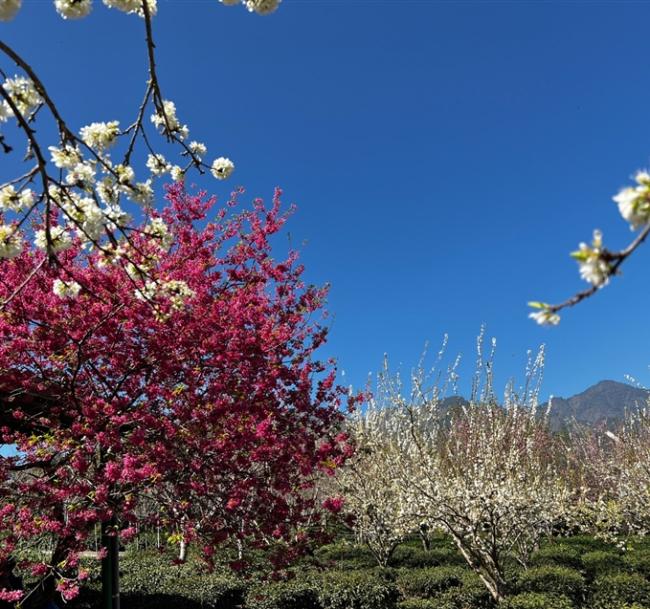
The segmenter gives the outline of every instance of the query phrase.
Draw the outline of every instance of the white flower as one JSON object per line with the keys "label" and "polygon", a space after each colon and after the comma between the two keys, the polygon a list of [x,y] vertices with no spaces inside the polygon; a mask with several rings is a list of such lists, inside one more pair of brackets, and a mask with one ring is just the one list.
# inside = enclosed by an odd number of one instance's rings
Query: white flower
{"label": "white flower", "polygon": [[149,224],[145,229],[145,233],[151,236],[160,247],[166,250],[171,246],[174,240],[173,236],[170,232],[168,227],[161,217],[156,217],[151,220]]}
{"label": "white flower", "polygon": [[[50,228],[51,248],[53,252],[57,252],[62,251],[68,248],[72,245],[72,240],[65,227],[61,226],[53,226]],[[48,247],[46,231],[43,229],[35,231],[35,237],[34,244],[40,249],[47,250]]]}
{"label": "white flower", "polygon": [[207,148],[205,144],[195,141],[189,143],[188,147],[191,152],[200,159],[207,153]]}
{"label": "white flower", "polygon": [[16,227],[11,225],[0,225],[0,258],[9,259],[16,257],[22,252],[23,246],[22,239]]}
{"label": "white flower", "polygon": [[610,271],[608,263],[597,257],[592,257],[580,264],[579,270],[581,278],[595,286],[602,286],[607,284],[609,280]]}
{"label": "white flower", "polygon": [[636,229],[650,221],[650,200],[648,186],[640,186],[636,188],[628,187],[621,190],[613,199],[617,204],[622,217],[629,223],[632,230]]}
{"label": "white flower", "polygon": [[101,250],[101,253],[97,261],[97,267],[102,268],[115,263],[122,258],[122,256],[126,253],[126,249],[122,246],[115,246],[111,244],[111,245]]}
{"label": "white flower", "polygon": [[99,197],[102,202],[107,205],[112,205],[117,203],[119,199],[119,190],[115,181],[111,176],[107,176],[100,181],[96,186],[96,190]]}
{"label": "white flower", "polygon": [[22,0],[0,0],[0,21],[9,21],[13,19],[21,6]]}
{"label": "white flower", "polygon": [[35,87],[33,82],[27,78],[15,75],[14,79],[6,79],[2,86],[9,95],[19,111],[24,116],[30,114],[42,101],[42,100]]}
{"label": "white flower", "polygon": [[119,205],[113,204],[106,207],[103,212],[107,219],[107,226],[110,230],[114,230],[117,228],[126,228],[131,221],[131,216],[123,210]]}
{"label": "white flower", "polygon": [[[144,16],[141,0],[103,0],[104,4],[110,8],[116,8],[129,14],[136,14],[140,16]],[[157,12],[157,0],[147,0],[147,5],[150,13],[153,17]]]}
{"label": "white flower", "polygon": [[221,157],[214,160],[211,167],[211,172],[214,177],[220,180],[227,179],[233,172],[235,167],[232,161],[227,158]]}
{"label": "white flower", "polygon": [[84,127],[80,130],[80,134],[83,141],[89,146],[98,150],[103,150],[109,147],[115,142],[116,138],[119,134],[119,121],[112,121],[107,123],[103,122],[96,122]]}
{"label": "white flower", "polygon": [[277,10],[281,0],[245,0],[245,5],[247,9],[251,12],[256,12],[257,14],[264,15],[269,14]]}
{"label": "white flower", "polygon": [[602,287],[608,283],[611,273],[611,269],[609,263],[603,259],[602,234],[599,230],[594,231],[592,246],[582,243],[579,244],[579,249],[570,255],[578,261],[581,278],[595,286]]}
{"label": "white flower", "polygon": [[0,104],[0,123],[5,122],[13,115],[10,108],[6,101],[2,101]]}
{"label": "white flower", "polygon": [[81,289],[81,285],[75,281],[71,280],[67,282],[63,281],[60,279],[56,279],[53,283],[53,293],[62,299],[67,298],[73,299],[77,297]]}
{"label": "white flower", "polygon": [[117,179],[118,183],[121,185],[128,185],[133,182],[135,178],[135,174],[133,169],[129,166],[118,164],[114,169]]}
{"label": "white flower", "polygon": [[164,100],[162,110],[158,110],[153,114],[151,116],[151,122],[164,133],[172,133],[178,131],[180,128],[180,123],[176,115],[176,108],[174,102],[170,100]]}
{"label": "white flower", "polygon": [[[142,287],[136,289],[134,292],[135,295],[139,300],[150,301],[154,299],[158,290],[157,284],[153,281],[147,280]],[[136,277],[132,277],[133,279],[138,278]],[[129,272],[127,269],[127,273]]]}
{"label": "white flower", "polygon": [[172,180],[176,182],[180,181],[184,179],[184,173],[181,167],[176,165],[171,168],[170,172]]}
{"label": "white flower", "polygon": [[15,212],[19,212],[32,206],[35,200],[35,195],[32,190],[26,188],[17,192],[12,184],[0,189],[0,211],[5,211],[10,210]]}
{"label": "white flower", "polygon": [[91,12],[92,6],[92,0],[55,0],[55,7],[59,14],[65,19],[77,19],[86,17]]}
{"label": "white flower", "polygon": [[163,283],[162,287],[166,296],[169,300],[174,310],[181,310],[184,308],[186,300],[194,296],[195,292],[189,288],[186,282],[178,280],[171,280]]}
{"label": "white flower", "polygon": [[134,187],[129,192],[129,197],[135,202],[143,206],[151,206],[153,202],[154,196],[153,189],[151,185],[151,181],[150,179],[142,183],[136,183]]}
{"label": "white flower", "polygon": [[537,302],[528,302],[529,306],[540,310],[530,313],[528,317],[535,321],[540,325],[558,325],[560,321],[560,315],[552,311],[547,303]]}
{"label": "white flower", "polygon": [[106,221],[105,215],[96,203],[94,199],[90,197],[81,198],[77,196],[72,196],[63,202],[62,206],[68,218],[69,223],[75,227],[78,236],[84,241],[97,241],[103,232]]}
{"label": "white flower", "polygon": [[88,190],[92,189],[92,185],[95,181],[95,170],[94,166],[87,162],[81,162],[74,166],[67,174],[65,180],[68,185],[77,186],[83,189]]}
{"label": "white flower", "polygon": [[147,159],[146,166],[154,176],[161,176],[165,174],[171,170],[171,166],[166,160],[164,156],[160,154],[149,154]]}
{"label": "white flower", "polygon": [[81,156],[78,149],[69,145],[66,145],[62,148],[58,148],[50,145],[49,149],[51,154],[52,161],[57,168],[71,169],[82,161]]}

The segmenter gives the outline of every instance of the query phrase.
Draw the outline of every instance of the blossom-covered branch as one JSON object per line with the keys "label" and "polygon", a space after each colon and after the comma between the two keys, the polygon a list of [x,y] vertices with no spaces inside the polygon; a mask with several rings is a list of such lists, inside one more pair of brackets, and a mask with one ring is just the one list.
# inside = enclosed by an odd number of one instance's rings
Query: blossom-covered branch
{"label": "blossom-covered branch", "polygon": [[[143,99],[130,126],[122,128],[119,120],[97,121],[78,129],[70,124],[29,61],[19,51],[0,40],[0,59],[3,55],[20,73],[10,77],[6,69],[0,69],[0,125],[4,132],[0,135],[4,154],[11,154],[16,148],[13,140],[22,134],[26,143],[26,162],[35,164],[18,177],[9,177],[0,184],[0,265],[20,255],[30,239],[47,254],[48,264],[61,265],[64,259],[61,255],[78,239],[85,247],[99,249],[107,260],[117,261],[132,281],[134,275],[147,277],[149,261],[137,264],[120,250],[132,241],[133,227],[140,221],[151,217],[154,200],[154,184],[157,179],[167,176],[173,181],[182,181],[190,170],[208,171],[220,181],[231,176],[235,165],[223,155],[207,163],[207,145],[191,138],[188,126],[179,119],[175,103],[164,96],[157,72],[152,20],[157,12],[157,0],[103,0],[105,6],[143,18],[148,61],[148,78]],[[63,19],[81,19],[89,14],[93,6],[92,0],[55,0],[54,7]],[[225,5],[243,4],[251,13],[266,14],[273,12],[282,0],[222,0]],[[58,134],[58,141],[49,146],[39,138],[34,125],[50,116]],[[21,0],[0,0],[0,21],[10,21],[21,7]],[[177,149],[179,162],[170,161],[158,150],[154,130]],[[138,180],[132,159],[137,148],[147,156],[145,178]],[[153,131],[149,134],[145,120],[148,110]]]}
{"label": "blossom-covered branch", "polygon": [[635,176],[636,186],[623,188],[613,199],[617,204],[621,215],[629,224],[632,231],[639,231],[634,239],[623,249],[616,251],[603,247],[602,234],[599,230],[595,230],[591,246],[580,242],[579,249],[570,255],[578,262],[580,277],[589,283],[590,287],[577,293],[561,303],[551,304],[544,302],[533,301],[528,304],[536,310],[528,316],[541,325],[557,325],[560,321],[559,311],[577,304],[590,297],[609,283],[610,278],[618,274],[621,266],[646,240],[650,231],[650,173],[640,170]]}

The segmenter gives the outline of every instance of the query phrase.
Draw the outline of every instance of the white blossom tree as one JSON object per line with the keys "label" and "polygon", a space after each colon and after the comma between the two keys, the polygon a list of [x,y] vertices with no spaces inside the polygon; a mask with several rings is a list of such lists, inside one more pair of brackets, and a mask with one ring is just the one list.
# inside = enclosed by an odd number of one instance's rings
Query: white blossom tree
{"label": "white blossom tree", "polygon": [[647,535],[650,531],[650,412],[647,406],[627,414],[619,429],[614,432],[581,428],[573,435],[571,444],[572,458],[570,464],[575,486],[574,524],[590,533],[614,542],[624,544],[628,535]]}
{"label": "white blossom tree", "polygon": [[[392,447],[393,467],[399,477],[401,489],[401,511],[415,523],[423,522],[448,532],[469,565],[479,576],[495,600],[502,600],[507,588],[506,573],[507,560],[512,556],[524,565],[542,537],[550,532],[555,522],[563,516],[569,504],[569,492],[561,476],[556,444],[548,428],[546,412],[538,412],[537,405],[544,355],[542,349],[535,359],[530,359],[525,386],[518,393],[509,385],[502,405],[498,404],[493,388],[492,373],[493,354],[483,363],[481,334],[479,338],[479,361],[469,402],[446,411],[441,397],[445,393],[436,385],[427,389],[425,380],[431,376],[420,366],[411,379],[413,389],[405,398],[401,382],[384,374],[380,396],[388,425],[374,427],[378,436],[383,435]],[[449,368],[454,376],[456,365]]]}
{"label": "white blossom tree", "polygon": [[345,499],[345,512],[352,517],[352,526],[358,542],[366,545],[380,566],[386,567],[395,549],[417,526],[413,514],[409,513],[404,502],[400,481],[400,464],[401,456],[394,441],[393,425],[394,411],[377,408],[376,402],[372,399],[366,410],[357,414],[350,423],[349,429],[355,445],[355,455],[337,472],[336,480]]}

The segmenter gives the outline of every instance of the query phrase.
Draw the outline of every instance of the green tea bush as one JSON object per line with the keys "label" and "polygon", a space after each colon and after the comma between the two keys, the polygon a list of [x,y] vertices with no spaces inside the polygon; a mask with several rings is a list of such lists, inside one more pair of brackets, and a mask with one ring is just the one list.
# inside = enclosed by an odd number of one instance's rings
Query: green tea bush
{"label": "green tea bush", "polygon": [[621,605],[627,603],[637,603],[650,606],[650,583],[642,576],[638,574],[615,573],[601,576],[595,580],[592,586],[592,609],[616,609]]}
{"label": "green tea bush", "polygon": [[364,569],[376,566],[377,562],[367,547],[363,546],[355,545],[347,543],[333,544],[318,549],[315,554],[316,558],[325,562],[334,562],[334,568],[349,569]]}
{"label": "green tea bush", "polygon": [[397,609],[440,609],[440,604],[438,601],[427,599],[421,599],[409,599],[401,601],[397,606]]}
{"label": "green tea bush", "polygon": [[389,581],[377,571],[366,572],[362,571],[350,572],[332,572],[323,574],[319,579],[320,590],[319,595],[320,603],[323,609],[394,609],[401,596],[395,583]]}
{"label": "green tea bush", "polygon": [[526,592],[511,597],[505,600],[499,607],[505,609],[573,609],[574,605],[569,598],[563,595],[557,595],[533,592]]}
{"label": "green tea bush", "polygon": [[584,569],[588,576],[592,579],[601,575],[615,571],[626,571],[627,567],[623,558],[620,554],[599,550],[586,553],[582,557]]}
{"label": "green tea bush", "polygon": [[288,582],[280,582],[250,589],[246,598],[246,609],[321,609],[318,584],[308,581],[292,581]]}
{"label": "green tea bush", "polygon": [[650,552],[644,549],[631,548],[624,556],[623,560],[627,570],[639,573],[647,578],[650,578]]}
{"label": "green tea bush", "polygon": [[477,575],[468,570],[463,574],[461,586],[450,588],[438,596],[437,599],[440,603],[439,609],[493,609],[495,605],[494,601],[483,583]]}
{"label": "green tea bush", "polygon": [[452,587],[461,586],[466,570],[460,567],[451,566],[447,567],[437,567],[425,569],[416,569],[404,570],[400,572],[397,578],[397,586],[401,593],[406,597],[413,597],[430,598]]}
{"label": "green tea bush", "polygon": [[567,567],[551,566],[544,566],[530,569],[522,573],[519,578],[519,590],[522,592],[529,592],[548,593],[568,596],[573,602],[580,602],[584,595],[585,591],[585,583],[584,578],[581,573],[573,569]]}
{"label": "green tea bush", "polygon": [[465,565],[465,560],[454,548],[444,547],[435,547],[426,552],[422,547],[400,546],[395,551],[390,562],[392,566],[398,567],[421,568],[454,565]]}
{"label": "green tea bush", "polygon": [[587,535],[573,535],[575,536],[566,537],[561,540],[562,545],[568,546],[577,550],[581,554],[593,551],[601,550],[604,551],[612,551],[614,547],[601,539]]}
{"label": "green tea bush", "polygon": [[568,545],[562,544],[548,544],[533,554],[531,558],[531,565],[535,566],[554,565],[568,567],[579,570],[582,566],[582,561],[578,550]]}

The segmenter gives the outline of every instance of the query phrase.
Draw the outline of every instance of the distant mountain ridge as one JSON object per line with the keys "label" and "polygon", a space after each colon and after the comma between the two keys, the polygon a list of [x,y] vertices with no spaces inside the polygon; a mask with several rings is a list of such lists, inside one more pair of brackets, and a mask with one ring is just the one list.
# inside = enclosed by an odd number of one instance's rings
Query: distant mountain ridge
{"label": "distant mountain ridge", "polygon": [[[646,404],[650,395],[650,391],[612,380],[603,380],[588,388],[584,391],[568,398],[553,397],[550,415],[550,427],[557,431],[565,428],[572,420],[590,426],[611,426],[622,420],[626,413]],[[470,403],[462,396],[451,396],[442,400],[440,404],[440,410],[445,417]],[[544,412],[548,406],[548,401],[539,406],[539,411]]]}
{"label": "distant mountain ridge", "polygon": [[[646,404],[650,395],[650,391],[619,382],[610,380],[603,380],[574,396],[568,398],[552,397],[550,418],[551,425],[555,430],[564,427],[568,421],[574,420],[591,426],[602,425],[611,425],[623,419],[626,413]],[[543,403],[542,409],[549,404]]]}

